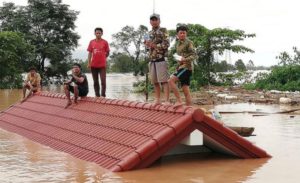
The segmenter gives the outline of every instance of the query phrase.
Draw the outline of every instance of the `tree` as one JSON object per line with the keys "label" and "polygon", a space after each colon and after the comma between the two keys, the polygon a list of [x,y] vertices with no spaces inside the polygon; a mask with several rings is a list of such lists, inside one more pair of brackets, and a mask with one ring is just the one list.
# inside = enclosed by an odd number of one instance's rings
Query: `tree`
{"label": "tree", "polygon": [[[212,70],[212,66],[215,61],[214,58],[214,52],[222,56],[225,50],[229,50],[233,52],[238,53],[254,52],[253,50],[242,45],[236,44],[236,41],[242,41],[247,38],[255,37],[255,34],[247,34],[241,30],[233,30],[226,28],[216,28],[211,30],[199,24],[187,24],[188,30],[188,34],[189,38],[194,42],[194,46],[196,47],[198,56],[198,61],[197,59],[198,66],[195,67],[195,71],[193,77],[197,79],[201,85],[206,85],[212,82],[211,74]],[[175,40],[176,31],[171,29],[170,34]]]}
{"label": "tree", "polygon": [[27,62],[30,59],[33,48],[30,44],[26,43],[26,42],[20,33],[11,32],[3,31],[4,32],[0,32],[0,66],[1,64],[0,71],[0,88],[12,88],[21,87],[22,82],[22,78],[21,74],[24,70],[20,66]]}
{"label": "tree", "polygon": [[120,32],[117,33],[112,35],[113,40],[110,47],[114,47],[116,50],[116,54],[119,53],[124,53],[128,55],[128,57],[134,58],[132,60],[135,74],[142,71],[141,70],[139,61],[141,61],[145,56],[146,50],[145,52],[144,41],[144,36],[148,31],[147,27],[143,25],[140,25],[136,31],[133,26],[126,26],[122,28]]}
{"label": "tree", "polygon": [[20,32],[24,34],[24,37],[27,42],[35,46],[34,55],[34,61],[39,70],[43,72],[45,69],[45,62],[49,60],[53,73],[57,75],[65,74],[67,68],[63,69],[61,65],[69,65],[71,52],[78,44],[79,35],[74,32],[75,26],[75,21],[79,12],[68,9],[69,5],[62,4],[62,0],[28,0],[28,6],[16,6],[12,3],[3,3],[3,7],[0,7],[0,29],[3,30]]}
{"label": "tree", "polygon": [[294,55],[291,55],[286,52],[287,51],[281,52],[279,56],[276,56],[277,59],[279,59],[279,65],[284,65],[282,66],[289,65],[299,65],[300,63],[300,51],[296,48],[298,47],[293,47],[293,49]]}
{"label": "tree", "polygon": [[235,62],[235,66],[237,70],[241,72],[246,71],[246,67],[244,63],[241,59],[239,59]]}
{"label": "tree", "polygon": [[[273,66],[271,67],[271,71],[269,74],[265,74],[261,77],[256,80],[256,83],[244,86],[253,89],[264,89],[271,90],[273,89],[287,91],[299,91],[300,89],[300,51],[296,48],[298,47],[293,47],[293,51],[294,53],[293,55],[287,54],[289,53],[285,51],[280,53],[280,55],[276,57],[279,61],[279,65]],[[267,68],[263,68],[261,69],[265,69]]]}
{"label": "tree", "polygon": [[254,62],[251,60],[249,60],[246,66],[247,70],[254,70],[255,68]]}
{"label": "tree", "polygon": [[220,62],[215,62],[213,66],[215,72],[227,72],[228,70],[228,65],[226,61],[224,60]]}
{"label": "tree", "polygon": [[132,61],[133,59],[126,54],[118,53],[113,53],[113,55],[111,57],[110,62],[112,63],[110,69],[113,72],[122,72],[120,73],[132,72],[134,70],[134,66]]}

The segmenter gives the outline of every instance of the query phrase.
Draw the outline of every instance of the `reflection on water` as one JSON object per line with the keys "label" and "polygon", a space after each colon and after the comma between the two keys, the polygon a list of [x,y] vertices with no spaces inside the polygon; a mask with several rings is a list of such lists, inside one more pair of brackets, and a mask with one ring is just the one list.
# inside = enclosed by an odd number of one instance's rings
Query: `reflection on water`
{"label": "reflection on water", "polygon": [[[226,124],[242,126],[251,126],[255,127],[255,136],[246,138],[265,150],[274,157],[270,159],[238,159],[231,157],[213,153],[192,155],[185,155],[166,157],[162,158],[149,168],[127,172],[113,173],[106,170],[93,163],[86,162],[73,157],[65,153],[54,150],[26,139],[20,136],[0,129],[0,183],[13,182],[27,183],[38,182],[48,182],[52,183],[57,182],[77,182],[81,183],[88,182],[122,183],[133,182],[135,183],[140,182],[144,183],[149,182],[180,182],[203,183],[213,183],[220,182],[224,183],[239,182],[255,183],[259,182],[263,183],[270,182],[299,182],[300,176],[297,171],[300,169],[300,145],[300,116],[296,115],[293,119],[287,114],[276,114],[265,116],[254,117],[250,114],[246,113],[223,115],[223,120]],[[132,86],[130,83],[136,79],[130,75],[114,74],[109,77],[108,82],[107,95],[111,98],[118,98],[143,101],[143,96],[131,94]],[[291,108],[275,105],[233,104],[229,105],[220,105],[215,107],[216,110],[223,111],[264,111],[272,112],[289,109]],[[0,90],[0,110],[4,109],[16,102],[21,98],[21,90]],[[46,90],[58,92],[62,92],[61,88],[51,86]],[[90,96],[93,96],[92,82],[90,82]]]}
{"label": "reflection on water", "polygon": [[[115,74],[107,74],[107,89],[106,94],[107,98],[122,99],[135,100],[140,101],[144,101],[146,97],[141,94],[137,93],[133,93],[133,83],[139,80],[140,79],[138,76],[134,76],[130,73],[126,74],[113,73]],[[89,91],[88,96],[94,97],[95,96],[95,92],[94,92],[92,75],[90,74],[86,74],[88,80],[89,86]],[[51,86],[44,87],[43,90],[45,90],[53,92],[64,93],[63,88],[63,86],[49,85]],[[101,83],[100,86],[101,88]]]}

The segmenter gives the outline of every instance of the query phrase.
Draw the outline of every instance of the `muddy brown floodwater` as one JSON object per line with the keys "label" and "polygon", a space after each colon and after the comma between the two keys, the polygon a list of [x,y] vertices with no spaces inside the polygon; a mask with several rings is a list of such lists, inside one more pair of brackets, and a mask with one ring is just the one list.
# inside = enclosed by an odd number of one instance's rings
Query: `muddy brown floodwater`
{"label": "muddy brown floodwater", "polygon": [[[223,114],[222,119],[224,123],[233,126],[250,126],[255,127],[254,136],[246,138],[268,152],[274,157],[267,159],[240,159],[216,153],[209,153],[189,155],[170,156],[162,158],[150,167],[145,169],[116,173],[109,172],[96,164],[80,160],[65,153],[54,150],[50,148],[34,142],[16,134],[0,129],[0,183],[55,183],[59,182],[66,183],[74,182],[79,183],[83,183],[87,182],[94,183],[100,182],[107,183],[142,183],[163,182],[182,183],[180,182],[201,183],[231,183],[235,182],[256,183],[296,183],[300,182],[300,140],[300,116],[289,114],[275,114],[264,116],[253,116],[247,113],[238,113],[234,114]],[[131,93],[131,82],[136,79],[130,75],[114,74],[108,76],[108,97],[143,101],[143,96]],[[208,107],[221,111],[262,111],[271,112],[291,109],[291,106],[269,105],[262,105],[243,103],[237,104],[227,104]],[[21,100],[21,90],[0,90],[0,111]],[[52,87],[46,89],[50,91],[61,92],[61,88]]]}

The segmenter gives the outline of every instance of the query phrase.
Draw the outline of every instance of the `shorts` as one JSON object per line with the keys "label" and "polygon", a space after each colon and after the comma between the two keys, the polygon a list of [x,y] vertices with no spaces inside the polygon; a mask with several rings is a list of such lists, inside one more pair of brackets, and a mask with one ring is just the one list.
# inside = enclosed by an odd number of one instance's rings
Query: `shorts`
{"label": "shorts", "polygon": [[177,70],[177,72],[172,75],[176,76],[178,78],[182,86],[185,85],[189,86],[190,84],[191,77],[192,75],[192,71],[185,68],[180,68],[182,69]]}
{"label": "shorts", "polygon": [[32,87],[32,92],[35,93],[39,90],[38,89],[37,85],[32,85],[33,89]]}
{"label": "shorts", "polygon": [[149,76],[152,84],[159,83],[163,83],[168,82],[169,77],[168,70],[168,64],[167,62],[163,60],[164,61],[158,61],[150,62],[149,65]]}
{"label": "shorts", "polygon": [[[78,87],[78,95],[81,96],[87,96],[88,92],[88,88],[87,90],[86,88],[79,85],[77,85]],[[74,86],[70,85],[69,86],[69,91],[73,93],[74,93]]]}
{"label": "shorts", "polygon": [[[32,85],[32,92],[35,93],[39,90],[38,89],[37,85]],[[30,86],[27,84],[24,86],[28,89],[30,89]]]}

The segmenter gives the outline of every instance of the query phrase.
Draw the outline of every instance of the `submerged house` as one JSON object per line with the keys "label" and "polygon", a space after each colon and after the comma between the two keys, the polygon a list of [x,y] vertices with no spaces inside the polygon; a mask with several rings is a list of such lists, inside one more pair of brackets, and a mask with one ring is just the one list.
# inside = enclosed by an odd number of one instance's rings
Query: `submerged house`
{"label": "submerged house", "polygon": [[17,103],[0,113],[0,127],[4,129],[21,135],[34,141],[50,147],[59,151],[62,151],[84,160],[94,162],[107,169],[114,171],[125,171],[147,167],[162,156],[167,154],[196,152],[204,150],[217,151],[241,158],[260,158],[271,157],[266,152],[217,121],[205,115],[202,110],[190,107],[185,107],[174,109],[172,106],[166,107],[159,105],[151,109],[151,104],[124,100],[88,97],[80,100],[77,105],[74,104],[66,109],[64,108],[66,101],[65,95],[54,93],[43,92],[31,97],[23,103]]}

